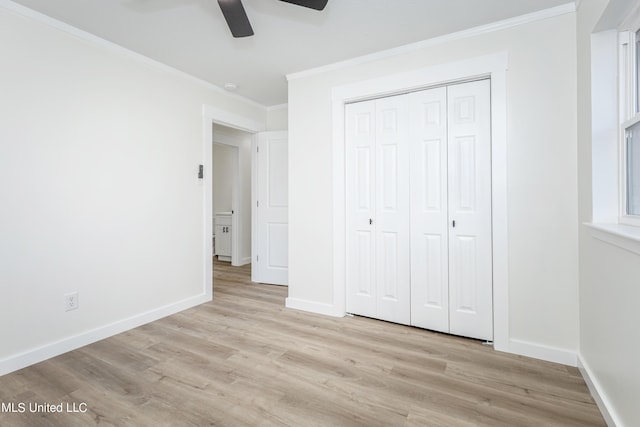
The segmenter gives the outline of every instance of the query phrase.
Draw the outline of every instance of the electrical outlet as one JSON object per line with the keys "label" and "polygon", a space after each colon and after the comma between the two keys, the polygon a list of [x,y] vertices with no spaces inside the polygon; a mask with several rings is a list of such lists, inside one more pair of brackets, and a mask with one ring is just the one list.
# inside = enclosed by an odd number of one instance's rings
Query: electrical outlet
{"label": "electrical outlet", "polygon": [[75,292],[71,292],[64,295],[65,307],[65,311],[69,311],[77,309],[79,305],[78,293],[77,291]]}

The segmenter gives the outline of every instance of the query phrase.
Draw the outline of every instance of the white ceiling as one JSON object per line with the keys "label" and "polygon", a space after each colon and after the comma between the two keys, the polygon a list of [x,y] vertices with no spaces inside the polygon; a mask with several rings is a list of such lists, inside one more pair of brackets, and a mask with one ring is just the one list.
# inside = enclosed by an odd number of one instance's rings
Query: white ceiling
{"label": "white ceiling", "polygon": [[275,0],[242,0],[255,33],[254,37],[235,39],[231,36],[216,0],[13,0],[18,3],[219,86],[231,81],[238,85],[237,93],[266,106],[287,103],[287,86],[285,75],[371,53],[564,4],[569,0],[330,0],[324,11],[320,12]]}

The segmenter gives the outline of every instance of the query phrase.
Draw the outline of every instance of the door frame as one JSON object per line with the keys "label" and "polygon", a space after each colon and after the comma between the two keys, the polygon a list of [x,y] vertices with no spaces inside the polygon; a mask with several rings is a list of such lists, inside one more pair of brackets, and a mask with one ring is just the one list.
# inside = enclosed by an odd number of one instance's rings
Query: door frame
{"label": "door frame", "polygon": [[493,270],[493,313],[494,349],[508,352],[509,343],[508,264],[507,165],[506,79],[508,66],[508,53],[501,52],[493,54],[447,63],[336,87],[332,91],[333,139],[333,235],[334,255],[333,260],[334,272],[333,307],[335,316],[344,316],[346,312],[346,231],[345,104],[358,101],[409,92],[441,85],[448,85],[468,80],[488,77],[491,81],[492,212]]}
{"label": "door frame", "polygon": [[[203,193],[203,262],[203,292],[208,300],[213,299],[213,249],[212,245],[213,225],[213,211],[212,207],[213,197],[212,163],[213,155],[213,123],[254,134],[265,130],[265,124],[203,103],[202,110],[202,165],[204,165],[204,179],[200,180]],[[232,214],[232,227],[234,227],[233,221],[236,220]]]}

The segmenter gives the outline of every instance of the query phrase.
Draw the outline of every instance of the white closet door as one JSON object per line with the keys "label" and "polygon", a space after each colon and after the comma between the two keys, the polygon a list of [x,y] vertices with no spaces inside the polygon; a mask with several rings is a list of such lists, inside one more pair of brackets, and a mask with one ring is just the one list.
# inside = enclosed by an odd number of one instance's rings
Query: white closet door
{"label": "white closet door", "polygon": [[347,312],[480,339],[492,340],[491,148],[490,121],[490,82],[485,80],[351,104],[346,107],[347,247]]}
{"label": "white closet door", "polygon": [[347,150],[346,155],[347,179],[347,312],[405,324],[410,324],[410,316],[409,203],[408,99],[404,95],[346,105]]}
{"label": "white closet door", "polygon": [[411,325],[449,333],[448,225],[447,176],[448,167],[447,162],[448,154],[447,145],[447,89],[443,87],[409,94],[410,116],[411,189]]}
{"label": "white closet door", "polygon": [[375,243],[373,219],[375,215],[375,201],[376,197],[375,178],[375,100],[346,105],[345,111],[346,129],[346,183],[347,205],[346,221],[347,285],[346,306],[348,312],[375,318],[377,314],[376,293],[376,284],[374,268],[375,262]]}
{"label": "white closet door", "polygon": [[449,192],[449,269],[450,333],[487,340],[493,340],[492,313],[492,241],[491,218],[491,143],[490,120],[490,80],[448,86]]}
{"label": "white closet door", "polygon": [[409,132],[408,99],[405,95],[376,99],[376,207],[373,221],[376,245],[375,268],[378,298],[377,317],[384,320],[406,324],[410,324],[410,234],[409,213],[410,199],[409,184],[409,161],[410,157],[408,139]]}

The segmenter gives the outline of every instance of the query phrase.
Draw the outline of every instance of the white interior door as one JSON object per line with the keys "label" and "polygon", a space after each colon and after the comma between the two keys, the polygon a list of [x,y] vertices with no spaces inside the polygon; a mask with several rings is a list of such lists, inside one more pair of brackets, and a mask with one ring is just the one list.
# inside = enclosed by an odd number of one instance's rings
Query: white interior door
{"label": "white interior door", "polygon": [[408,172],[409,151],[407,138],[408,134],[408,101],[406,96],[395,96],[346,106],[347,151],[347,190],[348,198],[347,225],[349,235],[347,239],[347,274],[348,278],[347,307],[348,312],[409,325],[410,319],[409,221],[407,221],[409,205]]}
{"label": "white interior door", "polygon": [[346,217],[347,231],[346,247],[347,261],[347,288],[346,303],[348,312],[370,317],[377,317],[377,292],[374,268],[375,262],[375,243],[373,219],[375,215],[376,192],[375,183],[375,100],[346,105],[346,136],[348,142],[345,155],[347,167],[346,175],[347,207]]}
{"label": "white interior door", "polygon": [[493,340],[491,206],[490,80],[483,80],[422,91],[410,94],[411,128],[411,325],[469,337]]}
{"label": "white interior door", "polygon": [[411,325],[449,333],[449,288],[448,177],[447,102],[447,87],[442,87],[409,94],[410,110],[411,180]]}
{"label": "white interior door", "polygon": [[490,80],[482,80],[448,87],[448,100],[449,178],[449,267],[450,331],[454,334],[488,340],[493,340],[492,267],[491,190],[491,157]]}
{"label": "white interior door", "polygon": [[491,193],[490,81],[482,80],[346,105],[347,283],[347,312],[480,339],[493,340]]}
{"label": "white interior door", "polygon": [[384,320],[405,324],[410,324],[410,268],[409,249],[410,245],[409,202],[409,184],[408,98],[404,95],[376,99],[376,148],[375,177],[376,199],[373,223],[375,234],[375,276],[377,284],[377,317]]}
{"label": "white interior door", "polygon": [[281,285],[288,285],[288,145],[287,132],[265,132],[258,134],[255,158],[255,184],[254,205],[255,213],[254,230],[252,246],[253,253],[252,274],[252,280],[257,282]]}

